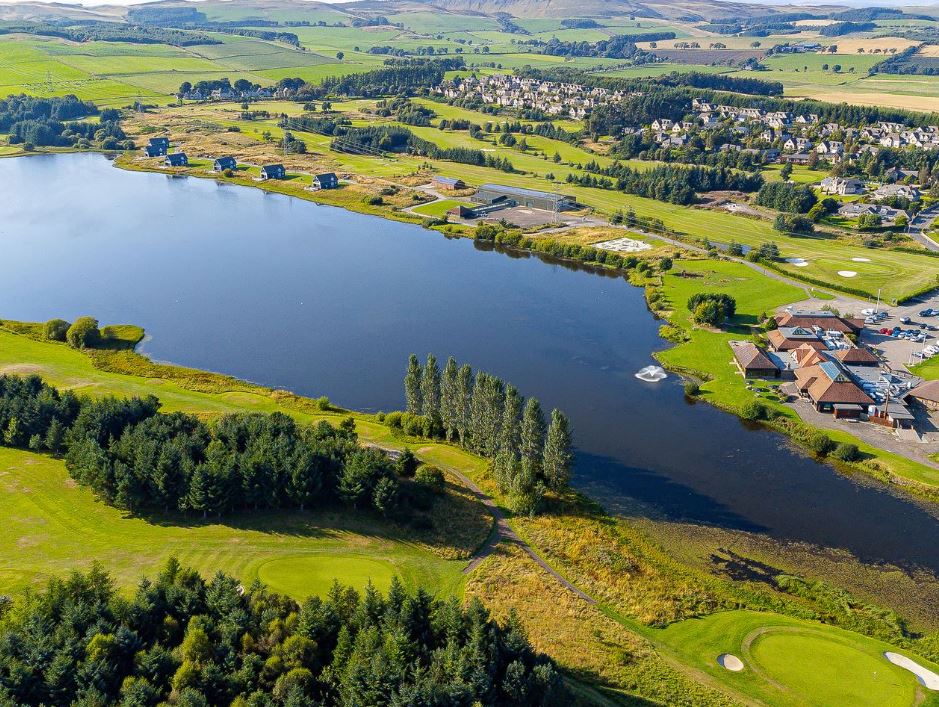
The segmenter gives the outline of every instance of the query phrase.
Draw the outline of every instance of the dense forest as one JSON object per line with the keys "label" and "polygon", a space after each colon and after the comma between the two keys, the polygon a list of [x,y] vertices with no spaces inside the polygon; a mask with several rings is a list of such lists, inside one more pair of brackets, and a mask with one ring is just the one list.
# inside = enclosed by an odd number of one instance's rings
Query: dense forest
{"label": "dense forest", "polygon": [[[584,186],[611,189],[675,204],[689,205],[695,202],[697,193],[702,192],[727,190],[748,192],[757,191],[764,185],[763,177],[757,172],[741,172],[733,169],[702,166],[691,167],[667,165],[657,165],[647,170],[634,169],[617,162],[602,168],[594,161],[583,166],[588,173],[580,176],[570,173],[566,181]],[[598,180],[594,175],[603,175]]]}
{"label": "dense forest", "polygon": [[41,22],[33,23],[19,23],[0,27],[0,35],[14,32],[57,37],[77,42],[101,41],[110,42],[123,42],[141,44],[166,44],[174,46],[187,46],[221,44],[221,42],[202,33],[154,26],[146,26],[112,22],[87,21],[72,25],[65,25]]}
{"label": "dense forest", "polygon": [[[73,95],[53,98],[39,98],[23,95],[0,98],[0,133],[8,133],[10,144],[22,144],[30,148],[34,146],[90,146],[93,141],[106,149],[132,149],[133,144],[126,140],[126,136],[120,126],[120,114],[114,109],[99,110],[93,103],[81,101]],[[85,118],[98,115],[99,122],[82,122],[76,119]]]}
{"label": "dense forest", "polygon": [[475,372],[467,365],[459,366],[451,356],[441,371],[434,355],[429,354],[423,367],[413,354],[409,360],[404,381],[406,408],[404,415],[388,421],[391,426],[427,436],[444,438],[493,461],[493,471],[500,488],[510,495],[516,512],[536,513],[547,489],[563,492],[568,486],[573,464],[573,440],[568,419],[558,410],[553,410],[547,424],[538,399],[522,397],[515,387],[486,372]]}
{"label": "dense forest", "polygon": [[50,387],[38,377],[0,376],[0,444],[63,455],[70,475],[106,502],[132,512],[175,511],[220,515],[237,510],[304,508],[340,502],[350,507],[374,510],[393,518],[408,506],[412,494],[425,495],[425,488],[403,488],[398,471],[405,475],[414,470],[400,469],[378,450],[360,447],[351,417],[335,428],[324,421],[313,427],[300,426],[284,413],[227,415],[210,424],[185,413],[160,414],[156,397],[121,399],[115,398],[87,399]]}
{"label": "dense forest", "polygon": [[462,58],[455,57],[446,59],[430,60],[426,59],[396,60],[383,68],[352,75],[325,78],[318,87],[306,86],[298,92],[304,97],[319,98],[329,94],[338,95],[366,97],[409,94],[426,87],[439,85],[443,81],[446,71],[462,69],[465,65]]}
{"label": "dense forest", "polygon": [[803,185],[797,185],[786,182],[766,182],[759,191],[756,198],[756,204],[775,210],[794,213],[807,213],[818,200],[811,186]]}
{"label": "dense forest", "polygon": [[859,32],[868,32],[877,29],[877,25],[872,22],[848,22],[846,21],[822,26],[817,29],[820,36],[825,37],[836,37]]}
{"label": "dense forest", "polygon": [[235,707],[275,707],[393,705],[440,705],[545,706],[571,704],[552,660],[534,651],[514,614],[503,624],[496,623],[477,599],[464,608],[456,598],[435,599],[422,590],[407,592],[396,578],[384,597],[369,585],[362,594],[336,583],[325,597],[311,597],[302,603],[270,592],[258,582],[243,588],[236,579],[218,572],[209,582],[171,558],[154,579],[141,579],[134,594],[127,599],[100,568],[49,581],[43,590],[0,604],[0,703],[14,705],[114,705],[148,707],[170,702],[181,707],[228,705]]}

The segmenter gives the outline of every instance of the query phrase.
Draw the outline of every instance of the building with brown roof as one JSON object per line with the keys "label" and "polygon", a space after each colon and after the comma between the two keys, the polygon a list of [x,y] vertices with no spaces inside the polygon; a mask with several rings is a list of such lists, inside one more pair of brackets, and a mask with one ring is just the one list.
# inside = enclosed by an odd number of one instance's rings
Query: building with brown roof
{"label": "building with brown roof", "polygon": [[907,394],[907,398],[915,400],[929,410],[939,410],[939,380],[933,380],[922,383]]}
{"label": "building with brown roof", "polygon": [[835,361],[827,361],[822,363],[795,371],[796,386],[802,396],[809,399],[818,412],[830,412],[837,418],[859,418],[867,407],[874,404],[874,400],[865,393]]}
{"label": "building with brown roof", "polygon": [[780,328],[791,327],[804,327],[809,328],[818,327],[824,330],[838,331],[844,334],[849,333],[857,335],[864,327],[864,320],[844,318],[827,311],[813,311],[795,310],[781,313],[775,316],[777,324]]}
{"label": "building with brown roof", "polygon": [[808,345],[817,350],[827,350],[827,345],[811,327],[780,327],[768,332],[767,339],[770,349],[779,352],[793,351],[803,345]]}
{"label": "building with brown roof", "polygon": [[803,368],[819,364],[828,360],[817,348],[808,343],[804,343],[790,353],[798,368]]}
{"label": "building with brown roof", "polygon": [[846,365],[853,366],[876,366],[880,365],[880,359],[866,348],[854,347],[837,350],[831,353],[835,358]]}
{"label": "building with brown roof", "polygon": [[781,374],[781,369],[762,349],[751,342],[741,341],[730,341],[729,344],[732,350],[737,368],[745,378],[778,378]]}

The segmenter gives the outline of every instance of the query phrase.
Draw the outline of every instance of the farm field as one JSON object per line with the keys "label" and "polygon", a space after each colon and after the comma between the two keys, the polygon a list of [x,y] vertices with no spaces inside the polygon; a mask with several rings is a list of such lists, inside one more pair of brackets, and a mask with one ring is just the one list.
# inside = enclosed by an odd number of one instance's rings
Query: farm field
{"label": "farm field", "polygon": [[232,81],[242,78],[268,86],[284,76],[299,75],[312,81],[336,74],[363,71],[379,62],[369,55],[363,55],[368,62],[343,65],[331,56],[299,51],[283,44],[219,34],[223,44],[178,48],[156,44],[134,44],[115,42],[95,42],[77,43],[56,39],[20,36],[12,38],[0,36],[0,95],[27,93],[44,96],[72,93],[103,106],[124,106],[136,100],[165,105],[182,82],[228,78]]}

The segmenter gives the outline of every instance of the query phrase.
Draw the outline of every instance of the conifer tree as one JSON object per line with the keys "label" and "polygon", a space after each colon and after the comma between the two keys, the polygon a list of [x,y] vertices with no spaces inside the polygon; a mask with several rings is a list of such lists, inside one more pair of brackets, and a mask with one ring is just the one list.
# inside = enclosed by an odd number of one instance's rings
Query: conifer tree
{"label": "conifer tree", "polygon": [[518,454],[520,441],[520,423],[524,400],[513,385],[506,385],[503,413],[501,423],[499,449],[510,453],[513,457]]}
{"label": "conifer tree", "polygon": [[429,419],[439,422],[440,416],[441,376],[437,360],[433,354],[428,354],[421,381],[421,414]]}
{"label": "conifer tree", "polygon": [[458,368],[455,360],[451,355],[448,359],[443,371],[441,381],[441,394],[440,411],[441,421],[447,441],[452,441],[456,435],[458,420],[460,416],[460,399],[459,395]]}
{"label": "conifer tree", "polygon": [[456,405],[456,428],[461,446],[467,447],[470,441],[469,437],[470,427],[470,412],[474,379],[471,367],[465,364],[459,369],[457,382]]}
{"label": "conifer tree", "polygon": [[417,356],[411,353],[404,382],[405,388],[406,412],[417,415],[421,414],[422,406],[421,386],[422,372]]}
{"label": "conifer tree", "polygon": [[548,487],[556,491],[564,489],[569,482],[573,459],[572,446],[572,437],[568,420],[566,416],[555,408],[551,414],[551,421],[547,432],[543,457],[543,472]]}
{"label": "conifer tree", "polygon": [[520,432],[520,454],[523,462],[530,464],[530,469],[536,478],[541,472],[545,430],[545,423],[543,414],[539,401],[534,398],[529,398],[524,407]]}

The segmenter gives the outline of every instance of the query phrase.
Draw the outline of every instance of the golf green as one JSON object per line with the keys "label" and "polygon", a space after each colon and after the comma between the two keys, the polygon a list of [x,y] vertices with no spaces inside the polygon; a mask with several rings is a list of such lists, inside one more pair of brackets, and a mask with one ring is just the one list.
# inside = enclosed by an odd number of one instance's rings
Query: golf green
{"label": "golf green", "polygon": [[339,555],[331,554],[319,554],[297,555],[274,559],[261,565],[258,571],[258,578],[273,590],[300,599],[313,595],[325,596],[336,577],[342,578],[343,584],[362,591],[370,581],[380,591],[385,592],[390,585],[392,578],[397,572],[392,564],[354,555]]}
{"label": "golf green", "polygon": [[875,705],[882,707],[910,705],[915,703],[916,682],[898,671],[881,656],[863,651],[839,637],[821,632],[780,627],[771,627],[757,634],[748,648],[754,670],[772,682],[796,690],[816,704]]}

